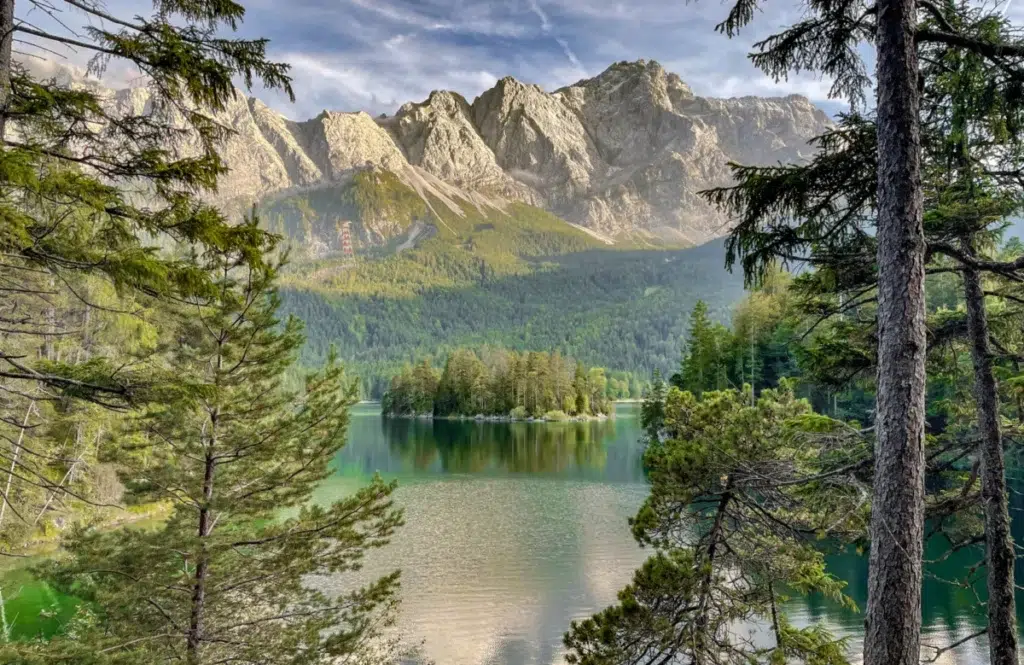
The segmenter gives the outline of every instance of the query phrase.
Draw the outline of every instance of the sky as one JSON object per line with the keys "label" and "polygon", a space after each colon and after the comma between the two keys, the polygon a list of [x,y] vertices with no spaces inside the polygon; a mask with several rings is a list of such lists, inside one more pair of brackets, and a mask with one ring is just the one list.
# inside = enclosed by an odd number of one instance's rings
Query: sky
{"label": "sky", "polygon": [[[256,89],[255,94],[289,118],[306,119],[326,110],[394,113],[403,102],[424,100],[433,89],[449,89],[472,99],[506,75],[552,90],[598,74],[616,61],[654,59],[688,83],[697,95],[717,97],[802,94],[832,114],[846,107],[842,100],[828,100],[830,82],[813,75],[793,76],[777,82],[759,72],[746,58],[754,43],[800,18],[802,11],[797,0],[766,0],[751,25],[732,40],[713,29],[727,14],[729,0],[310,0],[240,0],[248,10],[239,35],[268,38],[270,58],[290,63],[297,100],[292,104],[281,94]],[[149,10],[147,0],[105,0],[109,13],[125,17]],[[1024,0],[1009,0],[1011,17],[1024,19]],[[64,14],[61,19],[72,28],[86,23],[84,14]],[[37,13],[21,17],[43,25],[51,19]]]}
{"label": "sky", "polygon": [[802,94],[818,101],[826,101],[829,83],[808,75],[777,83],[761,74],[746,59],[752,43],[798,16],[791,0],[768,2],[755,27],[733,41],[713,29],[728,9],[720,0],[458,0],[285,0],[289,10],[281,12],[281,0],[249,0],[244,31],[270,37],[273,57],[289,62],[300,99],[290,113],[279,102],[273,105],[293,117],[309,117],[324,109],[393,113],[405,101],[423,101],[433,89],[452,89],[471,99],[506,75],[551,90],[597,75],[615,61],[653,59],[682,77],[699,95],[718,96]]}

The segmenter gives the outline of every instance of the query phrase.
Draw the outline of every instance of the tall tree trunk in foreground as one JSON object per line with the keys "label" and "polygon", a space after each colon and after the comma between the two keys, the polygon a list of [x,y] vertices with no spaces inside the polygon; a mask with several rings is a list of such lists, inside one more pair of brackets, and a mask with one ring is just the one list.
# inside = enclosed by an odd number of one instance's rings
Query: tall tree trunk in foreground
{"label": "tall tree trunk in foreground", "polygon": [[988,629],[990,660],[991,665],[1018,665],[1014,582],[1014,553],[1007,502],[1004,455],[998,418],[998,400],[996,383],[992,368],[988,328],[983,293],[978,273],[974,268],[964,267],[963,274],[968,326],[975,377],[975,391],[979,431],[981,436],[980,449],[982,488],[985,526],[988,602]]}
{"label": "tall tree trunk in foreground", "polygon": [[0,142],[4,138],[8,107],[10,102],[11,92],[11,75],[14,20],[14,6],[15,0],[0,0]]}
{"label": "tall tree trunk in foreground", "polygon": [[923,548],[925,368],[924,242],[920,169],[918,63],[915,45],[916,0],[879,0],[877,42],[878,219],[878,355],[875,469],[872,510],[869,585],[864,652],[864,665],[918,665],[920,652],[922,552]]}

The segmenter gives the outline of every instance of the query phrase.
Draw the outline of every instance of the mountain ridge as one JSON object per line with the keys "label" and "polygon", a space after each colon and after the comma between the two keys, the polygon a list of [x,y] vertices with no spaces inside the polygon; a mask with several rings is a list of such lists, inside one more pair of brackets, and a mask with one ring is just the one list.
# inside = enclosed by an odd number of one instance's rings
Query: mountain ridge
{"label": "mountain ridge", "polygon": [[[652,238],[676,245],[698,245],[724,233],[728,221],[697,195],[700,190],[730,183],[729,161],[758,164],[800,161],[812,154],[807,142],[831,124],[827,115],[802,96],[718,98],[697,97],[678,75],[668,72],[656,61],[617,62],[600,74],[550,92],[507,76],[471,101],[455,91],[435,90],[424,101],[404,103],[394,115],[374,117],[365,112],[324,111],[308,120],[292,121],[254,97],[239,94],[216,119],[234,130],[220,149],[228,171],[208,199],[234,215],[247,211],[254,202],[267,202],[310,190],[349,187],[355,174],[367,170],[388,171],[432,208],[439,200],[448,214],[461,215],[463,204],[500,210],[512,201],[538,207],[605,239]],[[367,229],[357,220],[356,236],[363,245],[382,244],[412,225],[379,219],[376,229]],[[150,102],[147,88],[110,89],[113,107],[138,112]],[[186,140],[175,147],[184,156],[198,149]],[[56,74],[81,83],[64,65],[56,65]]]}

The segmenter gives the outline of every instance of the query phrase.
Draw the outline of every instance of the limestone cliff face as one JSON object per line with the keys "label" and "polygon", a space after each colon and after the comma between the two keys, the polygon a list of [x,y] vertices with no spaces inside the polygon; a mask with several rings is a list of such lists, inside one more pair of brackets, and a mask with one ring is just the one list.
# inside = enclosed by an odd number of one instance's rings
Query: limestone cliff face
{"label": "limestone cliff face", "polygon": [[[543,207],[571,222],[609,237],[654,236],[676,242],[699,243],[723,234],[728,221],[696,195],[699,190],[729,183],[728,161],[757,164],[799,161],[811,154],[807,142],[830,124],[827,115],[802,97],[713,99],[697,97],[677,75],[665,71],[657,62],[617,63],[598,76],[552,92],[506,77],[470,103],[456,92],[435,91],[424,102],[404,104],[394,116],[374,118],[365,113],[324,112],[309,121],[291,122],[256,99],[238,96],[219,118],[235,130],[221,151],[230,170],[211,199],[232,212],[247,209],[252,203],[304,190],[343,187],[361,170],[388,171],[425,199],[457,209],[457,198],[479,206],[513,200]],[[147,107],[149,93],[144,89],[111,91],[114,103],[136,112]],[[382,221],[382,237],[389,234],[387,220]],[[184,153],[190,149],[186,139],[179,146]]]}

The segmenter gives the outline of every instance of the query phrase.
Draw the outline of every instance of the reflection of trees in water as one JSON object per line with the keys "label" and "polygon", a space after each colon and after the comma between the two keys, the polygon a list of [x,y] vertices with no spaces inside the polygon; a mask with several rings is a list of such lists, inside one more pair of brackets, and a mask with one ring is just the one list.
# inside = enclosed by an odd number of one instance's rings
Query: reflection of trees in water
{"label": "reflection of trees in water", "polygon": [[489,470],[501,470],[518,473],[547,473],[564,471],[571,468],[602,470],[608,461],[604,442],[615,436],[614,420],[599,421],[551,423],[489,422],[383,418],[383,429],[392,453],[418,470],[427,470],[439,461],[443,472],[471,473]]}
{"label": "reflection of trees in water", "polygon": [[[983,566],[978,566],[984,557],[983,547],[979,545],[949,553],[949,543],[944,537],[933,537],[926,545],[925,558],[928,562],[923,586],[922,613],[924,625],[933,629],[946,628],[952,639],[985,626],[985,610],[982,604],[987,598]],[[828,557],[828,571],[849,583],[847,592],[863,611],[867,594],[867,556],[851,552]],[[1024,461],[1019,454],[1008,457],[1007,474],[1012,531],[1015,542],[1024,544]],[[856,627],[864,617],[849,612],[822,598],[810,597],[801,601],[809,619],[840,618],[846,625]],[[1017,557],[1016,575],[1024,575],[1024,557]],[[1024,622],[1024,604],[1018,598],[1018,617]],[[968,577],[974,581],[973,587],[959,584]],[[942,641],[931,638],[929,644]]]}

